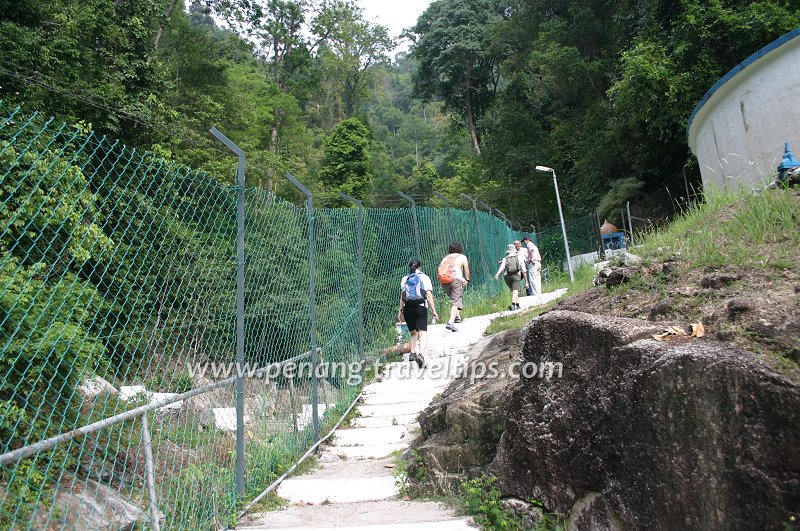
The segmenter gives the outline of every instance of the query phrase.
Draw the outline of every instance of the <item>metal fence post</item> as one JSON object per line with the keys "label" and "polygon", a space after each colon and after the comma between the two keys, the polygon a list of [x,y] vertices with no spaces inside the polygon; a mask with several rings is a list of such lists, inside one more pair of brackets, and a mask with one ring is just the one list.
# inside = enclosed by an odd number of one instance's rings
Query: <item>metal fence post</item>
{"label": "metal fence post", "polygon": [[154,463],[152,449],[151,434],[148,421],[148,415],[146,412],[142,417],[142,432],[145,457],[145,476],[150,504],[150,510],[151,524],[153,531],[160,531],[159,513],[155,486]]}
{"label": "metal fence post", "polygon": [[494,222],[492,210],[491,206],[485,203],[477,202],[477,204],[482,206],[487,209],[489,216],[489,229],[491,240],[491,242],[486,242],[491,244],[491,247],[488,253],[490,258],[490,262],[494,262],[496,255],[493,254],[497,251],[497,246],[496,235],[494,229]]}
{"label": "metal fence post", "polygon": [[357,257],[357,263],[358,273],[357,277],[358,293],[358,308],[359,330],[358,340],[359,342],[359,355],[361,362],[361,372],[363,373],[365,363],[364,340],[364,332],[363,303],[363,244],[364,222],[363,202],[341,192],[337,195],[342,198],[358,206],[359,212],[358,238]]}
{"label": "metal fence post", "polygon": [[487,279],[491,277],[487,261],[484,246],[481,236],[479,220],[477,212],[476,200],[463,193],[459,195],[472,203],[472,209],[473,211],[478,241],[480,249],[482,266]]}
{"label": "metal fence post", "polygon": [[318,388],[317,369],[318,360],[317,343],[317,320],[315,298],[315,238],[313,204],[313,196],[310,191],[290,174],[286,172],[285,177],[306,196],[306,209],[308,229],[309,287],[310,344],[311,350],[311,386],[312,418],[314,437],[315,442],[319,440]]}
{"label": "metal fence post", "polygon": [[433,195],[434,195],[440,199],[445,203],[446,210],[448,223],[448,234],[451,242],[456,240],[455,235],[453,228],[451,214],[451,208],[449,202],[446,197],[436,191],[432,191]]}
{"label": "metal fence post", "polygon": [[627,201],[626,205],[628,220],[628,224],[630,235],[631,247],[635,246],[635,244],[633,232],[633,228],[632,219],[630,211],[630,201]]}
{"label": "metal fence post", "polygon": [[505,235],[507,238],[510,234],[512,229],[511,228],[511,222],[508,218],[503,212],[498,209],[495,209],[500,215],[503,219],[505,224]]}
{"label": "metal fence post", "polygon": [[244,250],[245,240],[245,156],[242,150],[216,128],[212,127],[210,132],[238,157],[237,174],[237,264],[236,287],[236,359],[237,369],[236,392],[236,493],[239,498],[243,498],[245,493],[244,488],[245,464],[244,432],[244,324],[245,254]]}
{"label": "metal fence post", "polygon": [[414,227],[415,244],[416,254],[417,259],[421,260],[421,251],[418,220],[417,221],[416,205],[415,201],[409,196],[401,192],[397,192],[399,196],[400,196],[410,203],[412,210],[412,216]]}
{"label": "metal fence post", "polygon": [[502,217],[507,228],[509,227],[510,223],[509,219],[507,217],[503,212],[498,209],[495,208],[495,211]]}

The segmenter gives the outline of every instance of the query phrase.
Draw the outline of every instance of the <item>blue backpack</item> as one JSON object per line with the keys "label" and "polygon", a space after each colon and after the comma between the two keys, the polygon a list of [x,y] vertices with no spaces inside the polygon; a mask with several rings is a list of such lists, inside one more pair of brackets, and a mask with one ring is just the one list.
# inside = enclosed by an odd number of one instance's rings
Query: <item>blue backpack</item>
{"label": "blue backpack", "polygon": [[422,284],[422,280],[419,274],[415,272],[409,274],[402,288],[402,296],[403,300],[406,305],[423,305],[426,298],[426,291]]}

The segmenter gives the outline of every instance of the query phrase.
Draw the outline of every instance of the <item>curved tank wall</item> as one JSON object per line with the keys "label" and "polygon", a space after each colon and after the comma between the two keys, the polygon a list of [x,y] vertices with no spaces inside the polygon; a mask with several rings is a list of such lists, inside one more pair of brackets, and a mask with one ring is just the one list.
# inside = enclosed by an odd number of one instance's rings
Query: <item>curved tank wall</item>
{"label": "curved tank wall", "polygon": [[800,27],[768,45],[742,62],[713,86],[694,109],[688,123],[688,144],[698,160],[705,189],[713,188],[728,189],[739,187],[760,187],[774,180],[784,153],[784,143],[788,142],[795,156],[800,155]]}

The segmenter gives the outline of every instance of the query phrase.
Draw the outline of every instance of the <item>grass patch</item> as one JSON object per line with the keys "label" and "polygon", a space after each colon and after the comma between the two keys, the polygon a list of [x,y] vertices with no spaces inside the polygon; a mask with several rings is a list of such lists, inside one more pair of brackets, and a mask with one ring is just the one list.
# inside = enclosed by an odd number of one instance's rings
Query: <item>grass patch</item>
{"label": "grass patch", "polygon": [[775,189],[756,194],[745,192],[716,193],[705,196],[706,202],[688,211],[667,226],[656,230],[647,235],[637,250],[641,255],[656,258],[679,255],[682,259],[690,261],[693,267],[751,266],[762,269],[771,268],[780,270],[795,266],[800,240],[797,213],[800,209],[800,198],[793,190]]}
{"label": "grass patch", "polygon": [[483,334],[487,336],[508,330],[520,328],[526,325],[534,318],[553,309],[559,302],[553,301],[548,304],[527,309],[517,313],[498,317],[491,322]]}
{"label": "grass patch", "polygon": [[[546,304],[526,309],[519,312],[498,317],[491,322],[483,334],[487,336],[511,329],[521,328],[533,319],[551,310],[558,305],[558,301],[552,301]],[[570,283],[568,272],[560,272],[548,285],[546,292],[566,288],[568,295],[582,292],[592,288],[595,275],[592,265],[585,265],[574,271],[575,277],[575,283]]]}
{"label": "grass patch", "polygon": [[583,292],[593,287],[593,281],[596,275],[594,268],[590,265],[586,264],[579,267],[574,270],[575,283],[570,282],[568,271],[555,271],[550,274],[549,280],[543,283],[543,291],[550,292],[565,288],[568,290],[567,295]]}

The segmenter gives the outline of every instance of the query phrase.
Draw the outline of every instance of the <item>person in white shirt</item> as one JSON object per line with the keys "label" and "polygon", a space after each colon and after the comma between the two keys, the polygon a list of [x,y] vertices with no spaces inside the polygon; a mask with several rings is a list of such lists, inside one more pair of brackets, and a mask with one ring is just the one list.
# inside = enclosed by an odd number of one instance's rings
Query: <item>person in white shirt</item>
{"label": "person in white shirt", "polygon": [[522,244],[519,240],[515,240],[514,244],[520,264],[522,268],[523,275],[522,275],[526,291],[526,295],[531,296],[531,285],[528,273],[529,257],[528,252],[528,248]]}
{"label": "person in white shirt", "polygon": [[532,295],[538,296],[542,294],[541,281],[541,257],[539,249],[532,241],[530,236],[527,235],[523,237],[523,241],[528,250],[529,261],[528,268],[529,277],[532,285]]}
{"label": "person in white shirt", "polygon": [[432,282],[430,278],[421,271],[421,262],[417,260],[412,260],[409,265],[409,274],[403,277],[400,284],[400,299],[398,313],[398,321],[403,321],[407,323],[410,334],[410,361],[417,363],[420,368],[423,366],[427,340],[426,336],[428,320],[428,308],[431,309],[434,319],[439,319],[434,303]]}

